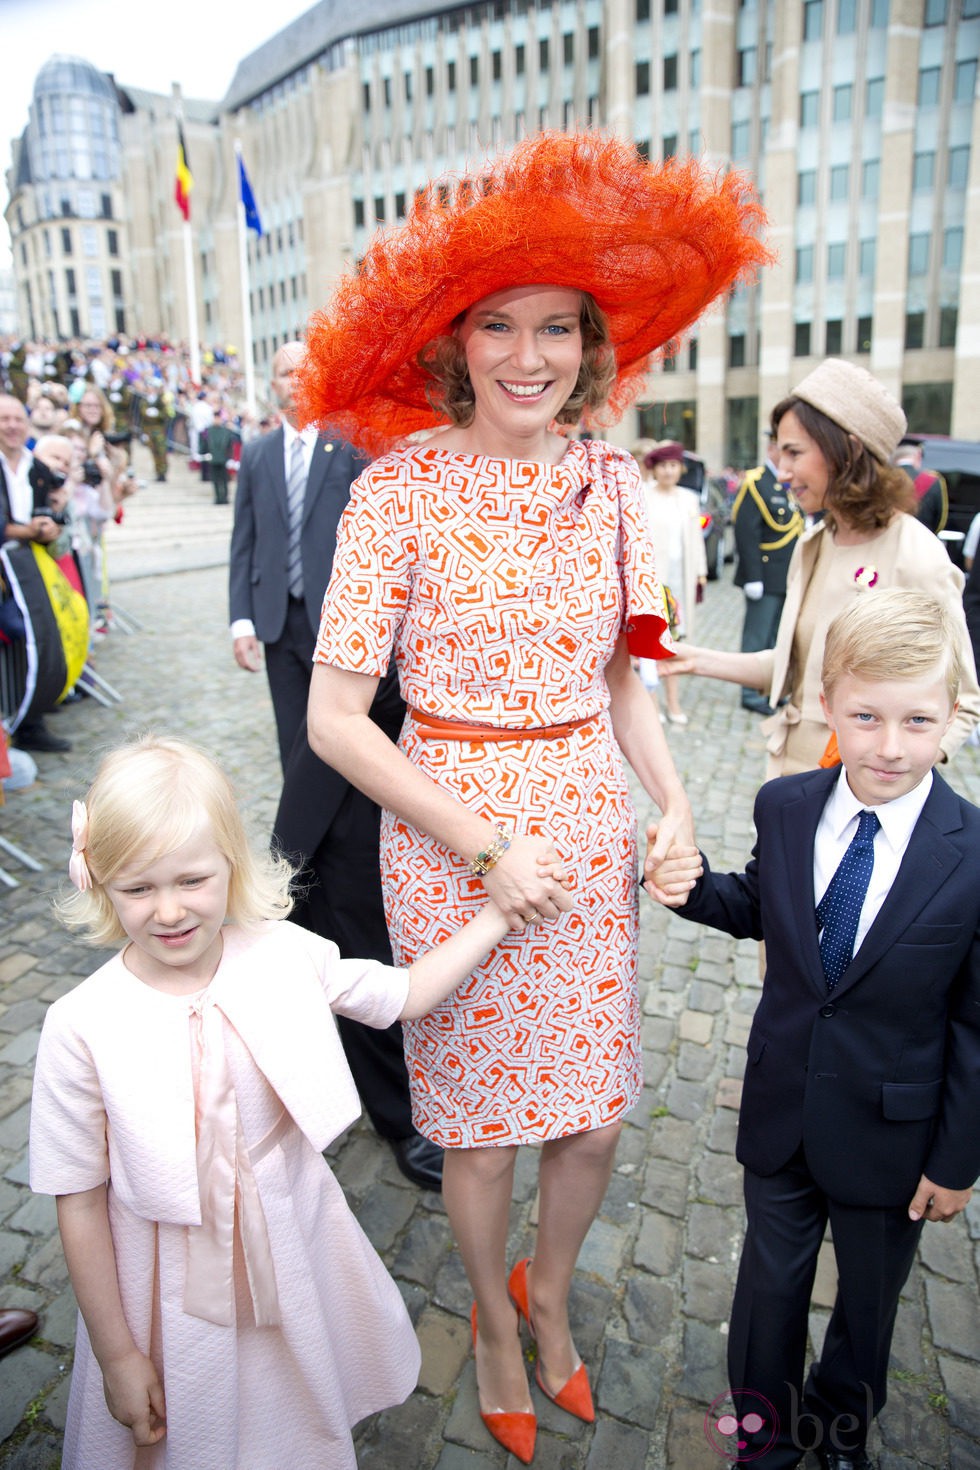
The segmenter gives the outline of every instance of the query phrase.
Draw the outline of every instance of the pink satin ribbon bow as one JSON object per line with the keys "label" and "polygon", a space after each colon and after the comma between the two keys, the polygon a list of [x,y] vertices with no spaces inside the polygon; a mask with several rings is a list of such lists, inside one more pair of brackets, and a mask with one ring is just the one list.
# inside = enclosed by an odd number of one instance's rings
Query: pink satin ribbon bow
{"label": "pink satin ribbon bow", "polygon": [[69,877],[79,891],[84,892],[92,889],[93,881],[85,856],[85,850],[88,841],[89,827],[86,805],[77,799],[73,804],[71,821],[73,845],[68,867]]}
{"label": "pink satin ribbon bow", "polygon": [[196,1085],[197,1164],[203,1224],[188,1227],[184,1309],[189,1314],[222,1326],[236,1325],[234,1254],[236,1215],[255,1323],[259,1326],[278,1325],[281,1319],[271,1244],[252,1167],[252,1160],[278,1138],[279,1128],[251,1154],[243,1138],[234,1087],[225,1054],[222,1015],[207,993],[191,1006]]}

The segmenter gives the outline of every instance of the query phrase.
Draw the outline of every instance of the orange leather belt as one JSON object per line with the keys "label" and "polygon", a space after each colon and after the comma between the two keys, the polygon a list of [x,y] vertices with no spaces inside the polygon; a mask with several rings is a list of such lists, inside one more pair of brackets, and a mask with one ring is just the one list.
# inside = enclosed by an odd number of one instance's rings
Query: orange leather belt
{"label": "orange leather belt", "polygon": [[409,712],[412,720],[419,727],[417,732],[421,738],[481,742],[517,741],[563,738],[573,731],[591,724],[597,719],[595,715],[572,721],[547,726],[516,729],[478,725],[465,722],[446,720],[411,708]]}

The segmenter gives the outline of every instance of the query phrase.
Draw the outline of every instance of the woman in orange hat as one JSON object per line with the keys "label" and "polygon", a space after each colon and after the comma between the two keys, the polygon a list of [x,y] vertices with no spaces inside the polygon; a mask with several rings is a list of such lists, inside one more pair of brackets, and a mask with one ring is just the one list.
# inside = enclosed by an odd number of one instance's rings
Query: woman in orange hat
{"label": "woman in orange hat", "polygon": [[[401,230],[376,238],[356,273],[343,281],[331,311],[312,320],[303,389],[307,414],[375,452],[428,428],[442,431],[377,459],[355,485],[341,529],[317,649],[310,704],[310,744],[383,807],[382,870],[392,947],[401,964],[490,895],[509,919],[511,932],[453,1001],[405,1029],[416,1126],[445,1148],[445,1202],[476,1300],[472,1318],[481,1412],[490,1433],[527,1464],[537,1430],[517,1332],[523,1316],[538,1339],[538,1387],[564,1410],[589,1422],[594,1416],[589,1381],[568,1327],[568,1294],[578,1252],[606,1191],[621,1121],[640,1095],[635,822],[620,750],[662,813],[660,845],[693,840],[691,816],[656,711],[631,667],[630,655],[671,656],[635,463],[628,454],[598,440],[573,441],[557,430],[627,404],[658,350],[692,323],[707,304],[763,260],[759,208],[734,176],[717,182],[694,165],[650,168],[620,139],[541,134],[475,177],[424,195]],[[508,1272],[505,1258],[515,1157],[519,1144],[540,1144],[540,1207],[535,1255]],[[409,713],[397,748],[368,719],[370,701],[394,651]],[[558,914],[559,884],[574,885],[575,909]]]}

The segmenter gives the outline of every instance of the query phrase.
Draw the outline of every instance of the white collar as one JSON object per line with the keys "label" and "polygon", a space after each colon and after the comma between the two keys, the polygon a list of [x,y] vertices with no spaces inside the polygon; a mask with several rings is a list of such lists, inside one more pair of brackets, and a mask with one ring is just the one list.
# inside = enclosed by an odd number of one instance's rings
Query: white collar
{"label": "white collar", "polygon": [[317,430],[315,425],[308,425],[301,431],[294,428],[285,418],[283,424],[285,450],[290,450],[294,441],[298,439],[303,443],[304,447],[309,448],[316,442]]}
{"label": "white collar", "polygon": [[[933,785],[933,774],[930,769],[919,784],[909,792],[891,801],[881,803],[873,808],[888,843],[897,852],[904,852],[914,827],[920,815]],[[854,795],[847,782],[846,772],[843,767],[826,808],[826,814],[831,834],[840,841],[849,823],[862,811],[867,809]]]}

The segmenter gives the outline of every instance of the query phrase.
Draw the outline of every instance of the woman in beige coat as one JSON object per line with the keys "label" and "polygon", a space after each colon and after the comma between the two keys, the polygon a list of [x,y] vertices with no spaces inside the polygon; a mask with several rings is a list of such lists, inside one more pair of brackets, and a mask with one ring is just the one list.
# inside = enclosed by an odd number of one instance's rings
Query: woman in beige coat
{"label": "woman in beige coat", "polygon": [[773,460],[806,517],[823,516],[797,543],[789,569],[785,604],[774,649],[753,653],[736,653],[688,646],[675,665],[678,671],[725,679],[764,691],[776,713],[760,727],[768,737],[769,777],[815,768],[825,753],[830,735],[819,705],[820,673],[825,636],[831,619],[853,598],[890,586],[917,588],[939,600],[951,613],[958,631],[964,667],[959,709],[941,745],[943,760],[950,759],[980,719],[980,690],[962,605],[963,575],[951,563],[941,542],[915,518],[910,482],[888,463],[907,426],[905,415],[891,395],[865,369],[831,358],[810,374],[772,411]]}

